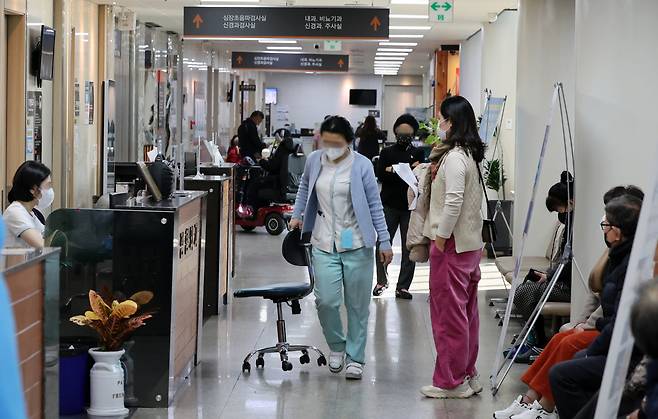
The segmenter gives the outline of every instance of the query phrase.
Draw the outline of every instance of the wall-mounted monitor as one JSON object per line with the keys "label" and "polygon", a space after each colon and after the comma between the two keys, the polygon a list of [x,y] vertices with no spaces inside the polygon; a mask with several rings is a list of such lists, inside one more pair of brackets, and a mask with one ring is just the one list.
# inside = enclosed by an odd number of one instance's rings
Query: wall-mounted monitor
{"label": "wall-mounted monitor", "polygon": [[42,25],[40,35],[31,51],[31,56],[30,73],[37,78],[37,86],[40,87],[42,80],[52,80],[53,78],[55,39],[55,29]]}
{"label": "wall-mounted monitor", "polygon": [[350,89],[349,96],[349,105],[370,106],[375,106],[377,101],[377,91],[374,89]]}
{"label": "wall-mounted monitor", "polygon": [[265,88],[265,103],[268,104],[277,104],[277,100],[278,92],[277,88]]}

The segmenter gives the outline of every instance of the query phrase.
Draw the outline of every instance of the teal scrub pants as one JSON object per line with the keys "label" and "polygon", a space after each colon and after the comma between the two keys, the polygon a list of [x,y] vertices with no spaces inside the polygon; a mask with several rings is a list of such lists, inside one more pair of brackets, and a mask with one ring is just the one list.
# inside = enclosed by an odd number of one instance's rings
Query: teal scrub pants
{"label": "teal scrub pants", "polygon": [[[373,248],[365,248],[339,253],[329,253],[313,248],[313,265],[315,273],[315,287],[316,307],[325,338],[331,351],[338,352],[345,351],[349,360],[365,365],[365,350],[368,332],[369,307],[371,299],[371,287],[373,279],[374,260]],[[344,299],[347,313],[347,336],[345,336],[343,325],[341,320],[340,309]]]}

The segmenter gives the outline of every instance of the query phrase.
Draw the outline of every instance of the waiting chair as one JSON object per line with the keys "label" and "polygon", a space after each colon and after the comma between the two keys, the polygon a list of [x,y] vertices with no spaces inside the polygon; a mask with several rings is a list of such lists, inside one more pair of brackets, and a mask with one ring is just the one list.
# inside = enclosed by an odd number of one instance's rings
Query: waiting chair
{"label": "waiting chair", "polygon": [[243,373],[249,373],[251,369],[250,359],[257,354],[256,367],[265,367],[264,355],[268,353],[279,353],[283,371],[290,371],[293,367],[288,358],[289,352],[301,352],[300,364],[310,364],[309,350],[315,351],[319,356],[317,360],[318,367],[328,365],[324,354],[317,347],[305,345],[292,345],[287,342],[285,322],[283,315],[283,304],[290,305],[293,314],[301,314],[301,307],[299,301],[310,294],[314,288],[314,272],[311,262],[311,246],[309,242],[310,237],[306,237],[300,241],[298,238],[295,245],[302,246],[296,258],[287,257],[285,248],[289,239],[295,235],[300,236],[300,232],[296,230],[289,233],[284,242],[284,257],[292,264],[298,266],[307,266],[310,282],[272,284],[264,287],[241,289],[234,292],[234,298],[260,297],[271,300],[277,305],[277,329],[278,341],[275,346],[260,349],[253,351],[247,355],[243,362],[242,369]]}

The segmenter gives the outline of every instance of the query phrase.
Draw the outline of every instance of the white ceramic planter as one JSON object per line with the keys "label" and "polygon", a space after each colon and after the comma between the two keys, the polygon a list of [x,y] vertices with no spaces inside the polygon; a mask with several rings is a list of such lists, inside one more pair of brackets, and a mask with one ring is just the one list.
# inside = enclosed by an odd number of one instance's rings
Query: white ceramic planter
{"label": "white ceramic planter", "polygon": [[90,372],[90,406],[87,411],[89,415],[100,416],[114,416],[127,415],[129,411],[125,408],[124,401],[124,372],[122,368],[120,360],[125,351],[124,350],[109,352],[101,351],[96,348],[91,348],[88,353],[93,357],[95,363]]}

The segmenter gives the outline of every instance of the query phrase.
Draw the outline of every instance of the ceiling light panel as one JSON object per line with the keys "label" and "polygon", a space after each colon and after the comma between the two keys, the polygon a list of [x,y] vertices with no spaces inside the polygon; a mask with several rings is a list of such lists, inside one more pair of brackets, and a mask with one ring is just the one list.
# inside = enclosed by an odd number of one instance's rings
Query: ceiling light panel
{"label": "ceiling light panel", "polygon": [[284,50],[293,51],[298,51],[302,50],[302,47],[296,46],[298,47],[286,46],[268,46],[267,49],[270,50],[275,50],[280,51]]}
{"label": "ceiling light panel", "polygon": [[376,56],[396,56],[401,57],[408,56],[408,53],[404,52],[378,52],[377,51]]}
{"label": "ceiling light panel", "polygon": [[422,26],[402,25],[390,25],[389,28],[391,30],[431,30],[431,26]]}
{"label": "ceiling light panel", "polygon": [[389,34],[389,38],[400,38],[417,39],[421,39],[425,36],[422,34]]}
{"label": "ceiling light panel", "polygon": [[377,51],[380,52],[411,52],[414,50],[410,48],[378,48]]}
{"label": "ceiling light panel", "polygon": [[414,42],[392,42],[387,41],[383,42],[380,42],[379,45],[382,46],[409,46],[414,47],[418,45],[418,43]]}
{"label": "ceiling light panel", "polygon": [[411,19],[428,20],[429,16],[428,15],[418,14],[391,14],[390,13],[389,18],[394,19]]}

